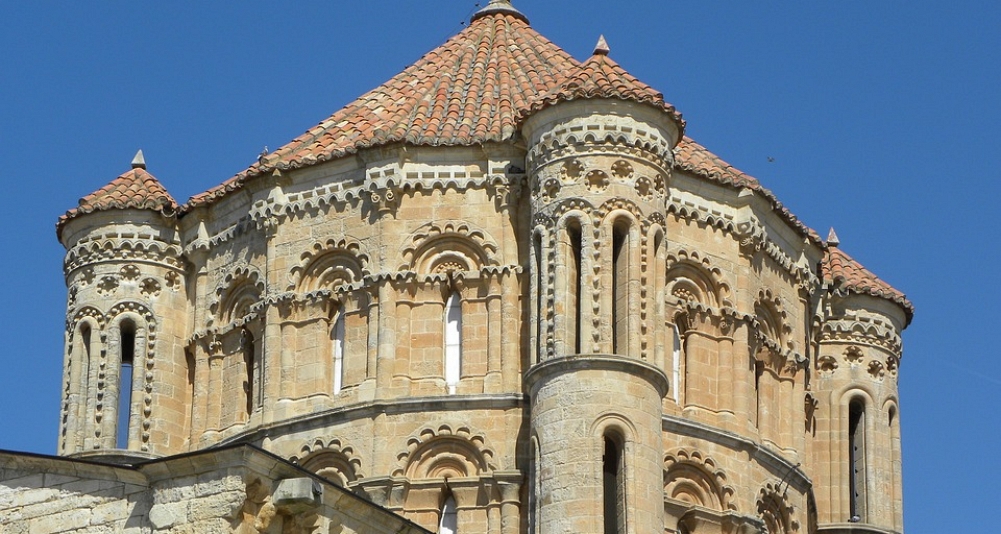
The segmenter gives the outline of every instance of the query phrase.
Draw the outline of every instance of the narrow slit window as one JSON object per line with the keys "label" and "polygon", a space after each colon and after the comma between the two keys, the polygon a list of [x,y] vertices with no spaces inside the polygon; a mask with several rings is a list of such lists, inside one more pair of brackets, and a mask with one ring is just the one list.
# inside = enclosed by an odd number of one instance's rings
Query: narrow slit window
{"label": "narrow slit window", "polygon": [[332,334],[333,364],[333,395],[339,395],[343,387],[343,383],[344,371],[343,367],[345,335],[345,317],[343,311],[338,315],[333,327]]}
{"label": "narrow slit window", "polygon": [[672,376],[673,398],[676,404],[680,402],[680,373],[681,351],[681,342],[678,327],[672,324],[673,359],[672,368]]}
{"label": "narrow slit window", "polygon": [[581,353],[582,341],[582,312],[583,308],[582,259],[582,231],[579,221],[573,220],[568,223],[567,233],[570,251],[567,269],[567,289],[572,292],[568,301],[572,303],[573,308],[569,312],[570,318],[573,322],[571,332],[573,337],[570,344],[573,348],[575,354]]}
{"label": "narrow slit window", "polygon": [[541,234],[536,233],[534,237],[535,271],[535,303],[536,315],[535,319],[536,349],[536,362],[542,361],[543,356],[544,343],[543,336],[544,332],[543,327],[543,318],[545,317],[542,264],[542,239]]}
{"label": "narrow slit window", "polygon": [[77,400],[78,405],[76,415],[81,421],[85,419],[86,415],[87,397],[87,390],[90,384],[91,361],[92,355],[92,330],[90,325],[85,323],[80,326],[79,345],[77,351],[77,360],[73,366],[75,373],[71,379],[71,391],[75,391],[78,395]]}
{"label": "narrow slit window", "polygon": [[629,297],[628,293],[629,275],[629,225],[618,220],[613,227],[612,252],[612,338],[613,352],[617,354],[628,354],[628,322],[629,318],[628,307]]}
{"label": "narrow slit window", "polygon": [[135,356],[136,330],[135,324],[130,321],[123,321],[120,327],[120,363],[116,442],[116,447],[120,449],[128,449],[129,439],[133,383],[133,372]]}
{"label": "narrow slit window", "polygon": [[461,375],[461,350],[462,319],[461,302],[458,292],[453,292],[446,301],[445,312],[445,381],[449,394],[455,394]]}
{"label": "narrow slit window", "polygon": [[761,383],[764,373],[764,363],[759,360],[755,360],[753,364],[754,366],[754,377],[755,399],[755,421],[759,429],[761,429],[763,412],[763,400],[761,388]]}
{"label": "narrow slit window", "polygon": [[849,463],[850,510],[852,522],[866,521],[866,469],[865,408],[863,402],[854,399],[849,406],[849,427],[848,431]]}
{"label": "narrow slit window", "polygon": [[453,495],[449,494],[444,502],[440,513],[439,534],[457,534],[458,530],[457,526],[458,522],[457,506]]}
{"label": "narrow slit window", "polygon": [[624,532],[625,503],[624,498],[624,477],[622,461],[622,451],[619,441],[607,435],[604,438],[603,471],[603,516],[604,534],[618,534]]}
{"label": "narrow slit window", "polygon": [[246,415],[249,417],[253,412],[255,404],[255,392],[257,384],[255,382],[256,365],[255,342],[253,335],[248,331],[244,330],[242,339],[243,345],[243,355],[245,367],[245,378],[244,385],[246,406],[245,407]]}
{"label": "narrow slit window", "polygon": [[538,516],[539,512],[538,501],[538,497],[541,493],[541,484],[538,466],[539,458],[539,445],[537,440],[533,437],[531,441],[531,460],[529,466],[529,485],[527,498],[529,511],[528,516],[528,534],[538,534]]}
{"label": "narrow slit window", "polygon": [[189,430],[193,424],[194,416],[194,408],[195,402],[194,397],[196,369],[195,358],[191,350],[186,348],[184,350],[186,369],[186,391],[185,400],[188,404],[188,416]]}

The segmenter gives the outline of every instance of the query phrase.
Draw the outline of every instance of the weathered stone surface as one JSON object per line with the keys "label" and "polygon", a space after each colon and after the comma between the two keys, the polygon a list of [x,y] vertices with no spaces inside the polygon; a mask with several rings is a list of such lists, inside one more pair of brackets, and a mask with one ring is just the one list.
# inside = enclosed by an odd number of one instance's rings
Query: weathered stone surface
{"label": "weathered stone surface", "polygon": [[[895,532],[903,530],[898,381],[903,332],[914,312],[905,297],[799,221],[761,184],[684,135],[685,123],[662,95],[627,73],[603,47],[580,63],[535,32],[507,0],[492,0],[462,32],[402,74],[220,186],[179,207],[141,160],[59,222],[68,295],[60,455],[122,463],[123,467],[17,457],[0,463],[0,509],[11,528],[56,529],[55,516],[88,532],[400,532],[439,529],[447,502],[461,532],[604,532],[639,532],[813,532],[859,515],[858,528]],[[251,443],[293,464],[285,464],[260,451],[235,453],[232,443]],[[130,421],[119,437],[119,414]]]}

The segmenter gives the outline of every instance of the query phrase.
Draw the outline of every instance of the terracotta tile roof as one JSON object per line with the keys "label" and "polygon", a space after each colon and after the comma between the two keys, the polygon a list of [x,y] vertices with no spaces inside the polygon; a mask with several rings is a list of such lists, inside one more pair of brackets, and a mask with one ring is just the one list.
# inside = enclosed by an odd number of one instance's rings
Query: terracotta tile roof
{"label": "terracotta tile roof", "polygon": [[892,301],[902,307],[906,313],[908,325],[913,318],[914,306],[903,294],[879,278],[839,248],[834,240],[828,242],[827,251],[821,266],[821,272],[824,283],[828,284],[832,290],[836,290],[874,296]]}
{"label": "terracotta tile roof", "polygon": [[493,2],[475,15],[468,27],[382,85],[370,91],[288,144],[262,158],[259,162],[215,188],[192,197],[185,209],[212,202],[228,192],[242,187],[246,180],[274,169],[293,169],[339,158],[365,148],[400,142],[430,146],[471,145],[510,139],[516,133],[518,116],[536,96],[556,86],[569,70],[580,65],[570,55],[532,29],[523,15],[503,1]]}
{"label": "terracotta tile roof", "polygon": [[823,245],[823,241],[815,231],[803,223],[790,211],[783,205],[771,191],[761,185],[758,180],[734,167],[689,137],[685,136],[675,149],[675,168],[685,171],[717,183],[737,188],[747,188],[759,193],[769,202],[776,213],[816,245]]}
{"label": "terracotta tile roof", "polygon": [[157,211],[169,215],[177,211],[178,205],[159,181],[142,166],[134,166],[134,168],[122,174],[100,189],[80,199],[79,206],[66,212],[57,222],[57,234],[61,234],[62,229],[68,221],[81,215],[99,211],[119,209],[133,209]]}
{"label": "terracotta tile roof", "polygon": [[674,106],[666,102],[662,94],[633,76],[607,55],[608,49],[602,36],[591,58],[572,70],[563,78],[558,86],[534,99],[529,107],[522,111],[522,119],[535,112],[560,102],[582,99],[615,99],[632,101],[651,105],[668,113],[676,123],[682,135],[686,124]]}

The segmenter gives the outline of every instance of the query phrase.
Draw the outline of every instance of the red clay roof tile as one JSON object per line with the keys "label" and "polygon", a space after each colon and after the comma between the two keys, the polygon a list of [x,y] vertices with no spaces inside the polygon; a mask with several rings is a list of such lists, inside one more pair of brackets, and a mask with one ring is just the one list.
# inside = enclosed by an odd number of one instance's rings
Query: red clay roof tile
{"label": "red clay roof tile", "polygon": [[843,251],[832,241],[829,245],[821,266],[821,272],[824,283],[830,285],[831,289],[868,295],[889,300],[899,305],[905,311],[908,324],[913,319],[914,306],[903,294],[879,278]]}
{"label": "red clay roof tile", "polygon": [[573,69],[563,78],[558,86],[535,98],[529,106],[521,112],[521,120],[533,113],[562,101],[569,101],[579,99],[612,99],[627,100],[651,105],[669,114],[678,126],[679,133],[684,134],[685,123],[680,114],[673,105],[666,102],[662,94],[633,76],[607,55],[607,46],[601,38],[593,56],[579,66]]}
{"label": "red clay roof tile", "polygon": [[675,168],[685,171],[717,183],[737,188],[747,188],[761,194],[771,205],[773,210],[814,244],[823,246],[823,242],[819,235],[812,229],[803,223],[790,211],[783,205],[771,191],[761,185],[758,180],[734,167],[686,135],[675,148]]}
{"label": "red clay roof tile", "polygon": [[159,181],[142,166],[137,166],[122,174],[100,189],[80,199],[79,206],[66,212],[57,222],[57,234],[61,232],[64,225],[70,220],[81,215],[99,211],[119,209],[133,209],[157,211],[166,214],[174,214],[179,206]]}
{"label": "red clay roof tile", "polygon": [[471,145],[510,139],[516,132],[518,114],[537,95],[555,86],[578,61],[532,29],[522,15],[502,1],[492,3],[475,15],[467,28],[384,84],[368,92],[307,132],[219,186],[191,198],[185,209],[212,202],[228,192],[240,188],[246,180],[273,169],[288,170],[339,158],[365,148],[399,142],[429,146]]}

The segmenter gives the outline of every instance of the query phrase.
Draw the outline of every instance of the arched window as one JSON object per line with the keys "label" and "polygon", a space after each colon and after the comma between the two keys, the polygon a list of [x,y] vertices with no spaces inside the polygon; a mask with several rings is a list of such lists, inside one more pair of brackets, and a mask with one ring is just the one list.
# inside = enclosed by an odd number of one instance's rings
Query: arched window
{"label": "arched window", "polygon": [[455,394],[461,375],[461,367],[462,317],[461,302],[458,292],[452,292],[446,301],[445,310],[445,381],[449,394]]}
{"label": "arched window", "polygon": [[457,506],[454,497],[449,493],[442,506],[440,514],[439,530],[438,531],[439,534],[456,534],[458,531],[457,524],[458,526]]}
{"label": "arched window", "polygon": [[853,399],[849,405],[849,425],[848,429],[850,506],[851,521],[866,522],[866,466],[865,405],[860,399]]}
{"label": "arched window", "polygon": [[92,355],[96,348],[93,343],[101,336],[94,333],[92,323],[83,320],[78,327],[77,334],[74,338],[73,357],[70,370],[68,416],[67,426],[70,431],[66,433],[66,441],[65,445],[68,452],[74,452],[83,444],[80,440],[84,432],[74,432],[75,428],[83,430],[87,416],[88,399],[91,384],[95,383],[90,375],[92,371]]}
{"label": "arched window", "polygon": [[622,442],[617,436],[606,434],[603,439],[604,444],[603,463],[603,500],[604,534],[620,534],[625,532],[625,493],[624,489],[625,481],[622,448]]}
{"label": "arched window", "polygon": [[128,448],[131,413],[133,382],[133,370],[136,348],[136,324],[130,320],[124,320],[120,326],[120,364],[117,415],[116,447],[123,450]]}
{"label": "arched window", "polygon": [[613,224],[612,233],[612,344],[614,354],[628,354],[629,334],[628,330],[629,314],[628,307],[629,299],[628,288],[630,280],[630,261],[629,225],[626,220],[620,219]]}
{"label": "arched window", "polygon": [[331,332],[332,345],[333,373],[333,394],[337,395],[342,391],[344,372],[343,365],[345,337],[345,315],[342,310],[338,314]]}

